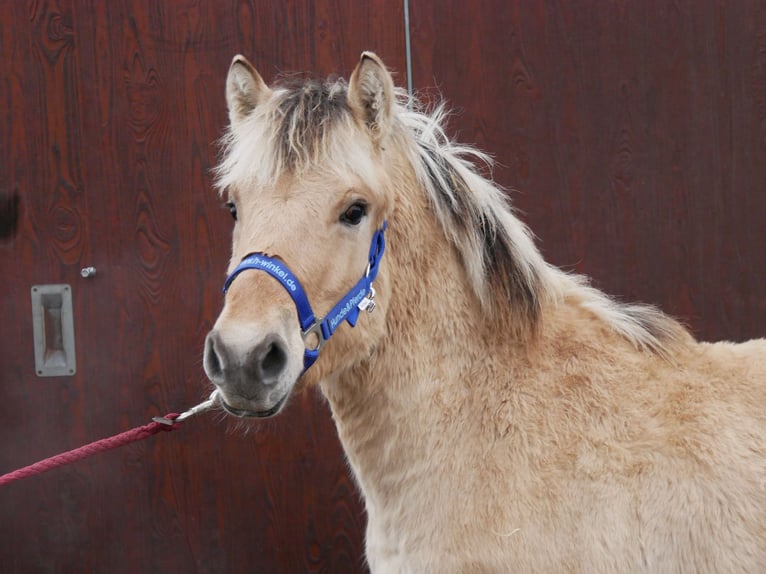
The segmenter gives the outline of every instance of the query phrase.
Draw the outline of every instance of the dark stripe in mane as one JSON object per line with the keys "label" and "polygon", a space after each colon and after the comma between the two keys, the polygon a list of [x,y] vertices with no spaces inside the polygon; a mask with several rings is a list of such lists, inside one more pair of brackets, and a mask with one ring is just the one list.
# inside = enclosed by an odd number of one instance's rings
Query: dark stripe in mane
{"label": "dark stripe in mane", "polygon": [[[528,327],[536,324],[541,311],[540,300],[538,293],[539,278],[534,269],[525,269],[519,264],[517,250],[497,214],[477,203],[474,192],[457,170],[453,160],[426,142],[415,138],[421,150],[422,164],[435,192],[436,198],[445,212],[449,214],[450,222],[459,243],[458,247],[464,260],[468,255],[462,247],[473,244],[481,250],[486,278],[490,287],[490,312],[497,303],[504,307],[506,302],[513,304],[516,312],[515,321]],[[498,208],[511,210],[509,204],[501,203]]]}
{"label": "dark stripe in mane", "polygon": [[541,313],[541,302],[538,293],[538,287],[540,283],[536,270],[531,269],[532,277],[528,277],[517,263],[507,236],[493,231],[487,222],[486,218],[482,216],[481,227],[486,260],[488,264],[488,271],[491,275],[491,281],[501,297],[514,303],[516,311],[523,313],[522,322],[531,325],[535,325]]}
{"label": "dark stripe in mane", "polygon": [[321,154],[328,135],[334,126],[348,118],[351,112],[347,101],[347,86],[344,80],[322,82],[317,80],[302,81],[280,86],[285,91],[280,95],[274,119],[276,126],[276,141],[279,150],[280,164],[292,172],[315,161]]}

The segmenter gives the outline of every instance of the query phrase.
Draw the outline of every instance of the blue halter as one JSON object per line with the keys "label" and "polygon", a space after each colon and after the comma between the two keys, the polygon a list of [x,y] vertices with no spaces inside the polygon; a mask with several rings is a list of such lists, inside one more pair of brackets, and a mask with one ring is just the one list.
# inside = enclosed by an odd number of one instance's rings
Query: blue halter
{"label": "blue halter", "polygon": [[351,290],[344,295],[322,320],[317,320],[312,309],[307,296],[299,280],[285,264],[277,258],[269,257],[261,253],[253,253],[245,256],[227,278],[222,291],[227,292],[232,282],[242,271],[250,269],[264,271],[279,281],[291,297],[296,307],[304,341],[310,337],[316,337],[316,348],[306,348],[304,354],[304,371],[311,367],[318,357],[322,347],[344,320],[354,328],[361,310],[373,311],[375,291],[372,285],[377,275],[380,261],[385,249],[385,240],[384,233],[387,227],[386,221],[375,233],[372,238],[366,272]]}

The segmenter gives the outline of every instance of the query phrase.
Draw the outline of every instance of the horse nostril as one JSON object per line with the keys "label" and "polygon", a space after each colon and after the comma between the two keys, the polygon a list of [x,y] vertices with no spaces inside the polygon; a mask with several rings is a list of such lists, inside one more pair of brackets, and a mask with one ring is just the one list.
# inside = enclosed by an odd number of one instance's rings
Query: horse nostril
{"label": "horse nostril", "polygon": [[265,378],[273,378],[278,377],[286,365],[287,359],[287,355],[280,345],[276,343],[272,343],[262,362],[261,369]]}
{"label": "horse nostril", "polygon": [[223,382],[223,368],[220,356],[217,348],[219,339],[217,333],[211,332],[206,338],[203,362],[204,370],[212,382],[217,383]]}
{"label": "horse nostril", "polygon": [[279,377],[287,365],[287,353],[283,344],[280,339],[274,338],[270,338],[255,347],[251,353],[251,367],[259,381],[265,384],[274,384],[278,382]]}

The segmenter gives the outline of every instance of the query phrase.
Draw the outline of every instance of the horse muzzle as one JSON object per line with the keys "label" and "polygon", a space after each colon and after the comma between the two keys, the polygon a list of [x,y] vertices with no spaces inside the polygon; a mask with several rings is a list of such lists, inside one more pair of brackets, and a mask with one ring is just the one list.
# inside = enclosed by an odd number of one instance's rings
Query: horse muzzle
{"label": "horse muzzle", "polygon": [[243,339],[237,331],[215,328],[206,337],[203,363],[206,374],[219,390],[223,408],[230,414],[242,418],[263,418],[272,416],[278,413],[284,405],[301,371],[300,364],[297,369],[292,367],[287,342],[277,334],[270,334],[253,342],[252,337]]}

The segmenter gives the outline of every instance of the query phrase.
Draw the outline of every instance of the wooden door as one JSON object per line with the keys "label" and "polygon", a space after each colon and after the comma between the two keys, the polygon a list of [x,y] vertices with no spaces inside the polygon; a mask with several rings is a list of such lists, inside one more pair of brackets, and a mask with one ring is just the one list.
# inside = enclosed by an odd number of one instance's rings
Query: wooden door
{"label": "wooden door", "polygon": [[[152,416],[193,406],[210,392],[201,367],[202,343],[222,304],[221,286],[229,254],[231,220],[211,186],[210,170],[216,159],[216,142],[226,122],[224,80],[232,56],[244,52],[269,81],[282,70],[349,75],[363,49],[376,49],[392,66],[405,70],[403,6],[381,1],[218,2],[62,0],[0,3],[0,41],[2,45],[0,193],[21,197],[17,236],[0,243],[3,333],[0,349],[0,473],[149,421]],[[316,393],[296,398],[281,418],[244,431],[221,416],[200,416],[176,432],[3,488],[0,495],[0,569],[4,572],[355,572],[363,570],[363,512],[325,404]],[[77,369],[75,376],[37,377],[33,364],[31,285],[69,283],[73,297]],[[81,278],[80,269],[95,266],[96,276]]]}

